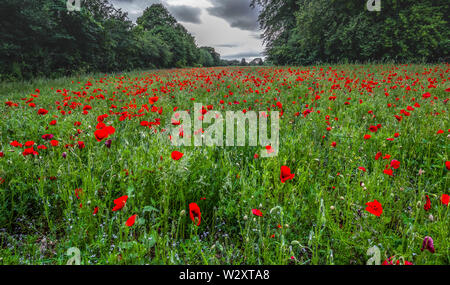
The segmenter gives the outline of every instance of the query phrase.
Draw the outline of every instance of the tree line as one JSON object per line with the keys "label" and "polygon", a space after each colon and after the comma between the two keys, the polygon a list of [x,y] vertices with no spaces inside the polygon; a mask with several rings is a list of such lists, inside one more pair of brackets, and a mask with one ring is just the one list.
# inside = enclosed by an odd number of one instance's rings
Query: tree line
{"label": "tree line", "polygon": [[263,30],[263,37],[266,44],[265,52],[268,60],[277,65],[287,65],[291,64],[304,65],[322,62],[332,63],[337,62],[364,62],[383,61],[406,62],[448,62],[450,50],[450,27],[448,23],[450,1],[446,0],[378,0],[381,4],[381,11],[368,11],[366,2],[374,2],[363,0],[359,1],[343,0],[252,0],[251,7],[259,6],[261,11],[259,18],[260,26]]}
{"label": "tree line", "polygon": [[0,7],[0,80],[19,79],[27,79],[40,76],[53,77],[74,73],[124,71],[123,70],[181,67],[214,66],[227,64],[212,47],[197,47],[194,38],[168,11],[162,4],[154,4],[147,8],[135,25],[129,20],[126,13],[116,8],[106,0],[81,1],[81,11],[68,11],[66,0],[2,0]]}

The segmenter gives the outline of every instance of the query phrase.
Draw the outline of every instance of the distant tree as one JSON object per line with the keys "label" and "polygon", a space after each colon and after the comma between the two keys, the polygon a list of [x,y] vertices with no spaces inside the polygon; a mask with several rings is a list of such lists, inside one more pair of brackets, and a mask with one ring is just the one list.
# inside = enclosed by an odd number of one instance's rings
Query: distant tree
{"label": "distant tree", "polygon": [[209,52],[213,59],[213,65],[217,65],[216,66],[221,64],[220,54],[216,52],[214,48],[212,47],[202,47],[199,49],[203,49]]}
{"label": "distant tree", "polygon": [[245,57],[244,59],[243,57],[240,63],[242,66],[246,66],[247,64]]}
{"label": "distant tree", "polygon": [[158,37],[166,44],[172,54],[172,59],[169,63],[169,66],[180,67],[200,65],[201,58],[200,60],[201,55],[195,43],[194,37],[180,24],[175,19],[162,4],[154,4],[145,9],[143,15],[137,19],[137,26],[140,27]]}
{"label": "distant tree", "polygon": [[260,58],[256,58],[252,60],[248,65],[254,66],[258,66],[263,65],[263,60]]}
{"label": "distant tree", "polygon": [[205,67],[210,67],[214,65],[214,59],[213,57],[207,48],[203,47],[202,47],[198,50],[200,50],[200,64]]}
{"label": "distant tree", "polygon": [[141,15],[137,20],[137,24],[143,27],[147,30],[150,30],[154,28],[163,26],[167,27],[171,27],[175,28],[177,21],[162,4],[153,4],[144,10],[142,17]]}

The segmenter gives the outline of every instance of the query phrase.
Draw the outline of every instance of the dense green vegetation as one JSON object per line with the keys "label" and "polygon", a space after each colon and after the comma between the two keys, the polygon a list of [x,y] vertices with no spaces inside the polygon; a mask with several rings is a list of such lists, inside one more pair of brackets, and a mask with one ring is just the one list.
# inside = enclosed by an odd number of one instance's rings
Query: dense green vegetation
{"label": "dense green vegetation", "polygon": [[261,27],[264,31],[264,38],[267,44],[266,52],[269,60],[276,65],[299,64],[304,65],[320,62],[362,62],[385,61],[408,62],[444,62],[449,60],[450,52],[450,27],[448,21],[448,12],[450,8],[450,2],[446,0],[426,0],[422,1],[408,0],[381,0],[381,11],[368,11],[366,7],[366,1],[332,0],[253,0],[251,4],[262,6],[262,11],[259,17]]}
{"label": "dense green vegetation", "polygon": [[127,14],[115,8],[106,0],[91,0],[82,2],[81,11],[68,12],[65,0],[3,0],[0,6],[0,79],[26,79],[39,76],[51,77],[70,74],[97,71],[107,72],[129,70],[192,66],[212,66],[221,64],[220,57],[211,47],[198,48],[192,35],[160,4],[154,4],[147,8],[135,25],[127,18]]}

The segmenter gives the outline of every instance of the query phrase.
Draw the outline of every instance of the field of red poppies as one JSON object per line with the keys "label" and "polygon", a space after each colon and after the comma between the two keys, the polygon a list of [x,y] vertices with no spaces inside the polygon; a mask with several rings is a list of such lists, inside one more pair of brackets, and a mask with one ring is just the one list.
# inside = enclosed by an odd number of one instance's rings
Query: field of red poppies
{"label": "field of red poppies", "polygon": [[[0,116],[0,264],[314,264],[450,264],[450,214],[449,210],[450,178],[450,119],[449,115],[450,65],[345,65],[298,67],[245,67],[178,69],[75,77],[0,84]],[[271,151],[271,146],[172,146],[170,130],[180,124],[171,118],[174,113],[188,110],[197,121],[210,111],[278,111],[280,115],[278,155],[264,158],[262,153]],[[204,104],[200,113],[194,115],[194,103]]]}

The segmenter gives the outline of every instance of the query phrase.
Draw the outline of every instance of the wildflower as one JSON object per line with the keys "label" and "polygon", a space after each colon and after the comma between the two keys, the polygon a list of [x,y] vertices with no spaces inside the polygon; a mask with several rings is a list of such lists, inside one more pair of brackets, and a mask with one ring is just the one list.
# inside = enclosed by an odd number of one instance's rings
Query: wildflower
{"label": "wildflower", "polygon": [[366,206],[366,211],[367,211],[379,217],[382,214],[383,210],[381,203],[379,203],[376,199],[372,202],[370,202],[366,203],[367,207]]}
{"label": "wildflower", "polygon": [[137,215],[135,214],[131,216],[131,218],[130,216],[126,222],[126,226],[129,227],[133,226],[135,222],[136,217]]}
{"label": "wildflower", "polygon": [[252,212],[254,215],[262,217],[263,215],[261,211],[257,209],[252,209]]}
{"label": "wildflower", "polygon": [[423,242],[422,246],[421,251],[427,250],[431,252],[431,253],[435,253],[434,243],[432,238],[428,236],[426,236],[423,241]]}
{"label": "wildflower", "polygon": [[85,148],[85,143],[82,141],[78,141],[77,144],[78,144],[78,148],[81,149]]}
{"label": "wildflower", "polygon": [[294,178],[295,174],[291,172],[290,168],[286,166],[281,166],[281,168],[280,179],[282,183],[285,183],[286,180],[289,180]]}
{"label": "wildflower", "polygon": [[117,211],[122,209],[125,205],[128,198],[128,196],[126,195],[124,196],[123,196],[114,200],[114,205],[115,203],[114,209],[113,207],[112,211]]}
{"label": "wildflower", "polygon": [[382,155],[382,153],[381,152],[377,152],[376,157],[375,155],[375,160],[378,160]]}
{"label": "wildflower", "polygon": [[184,154],[178,151],[173,151],[171,154],[172,159],[174,160],[178,160],[182,158]]}
{"label": "wildflower", "polygon": [[442,204],[449,206],[448,205],[450,200],[450,196],[447,194],[442,194],[441,199]]}
{"label": "wildflower", "polygon": [[400,167],[400,163],[399,161],[394,159],[395,160],[392,160],[390,164],[393,169],[398,169]]}
{"label": "wildflower", "polygon": [[195,203],[190,203],[189,206],[189,211],[191,220],[198,226],[200,225],[201,221],[201,214],[199,206]]}
{"label": "wildflower", "polygon": [[48,110],[44,109],[43,110],[42,108],[38,110],[38,115],[46,115],[48,112]]}
{"label": "wildflower", "polygon": [[431,206],[431,202],[428,195],[426,195],[426,204],[424,206],[425,211],[426,211],[430,210]]}

